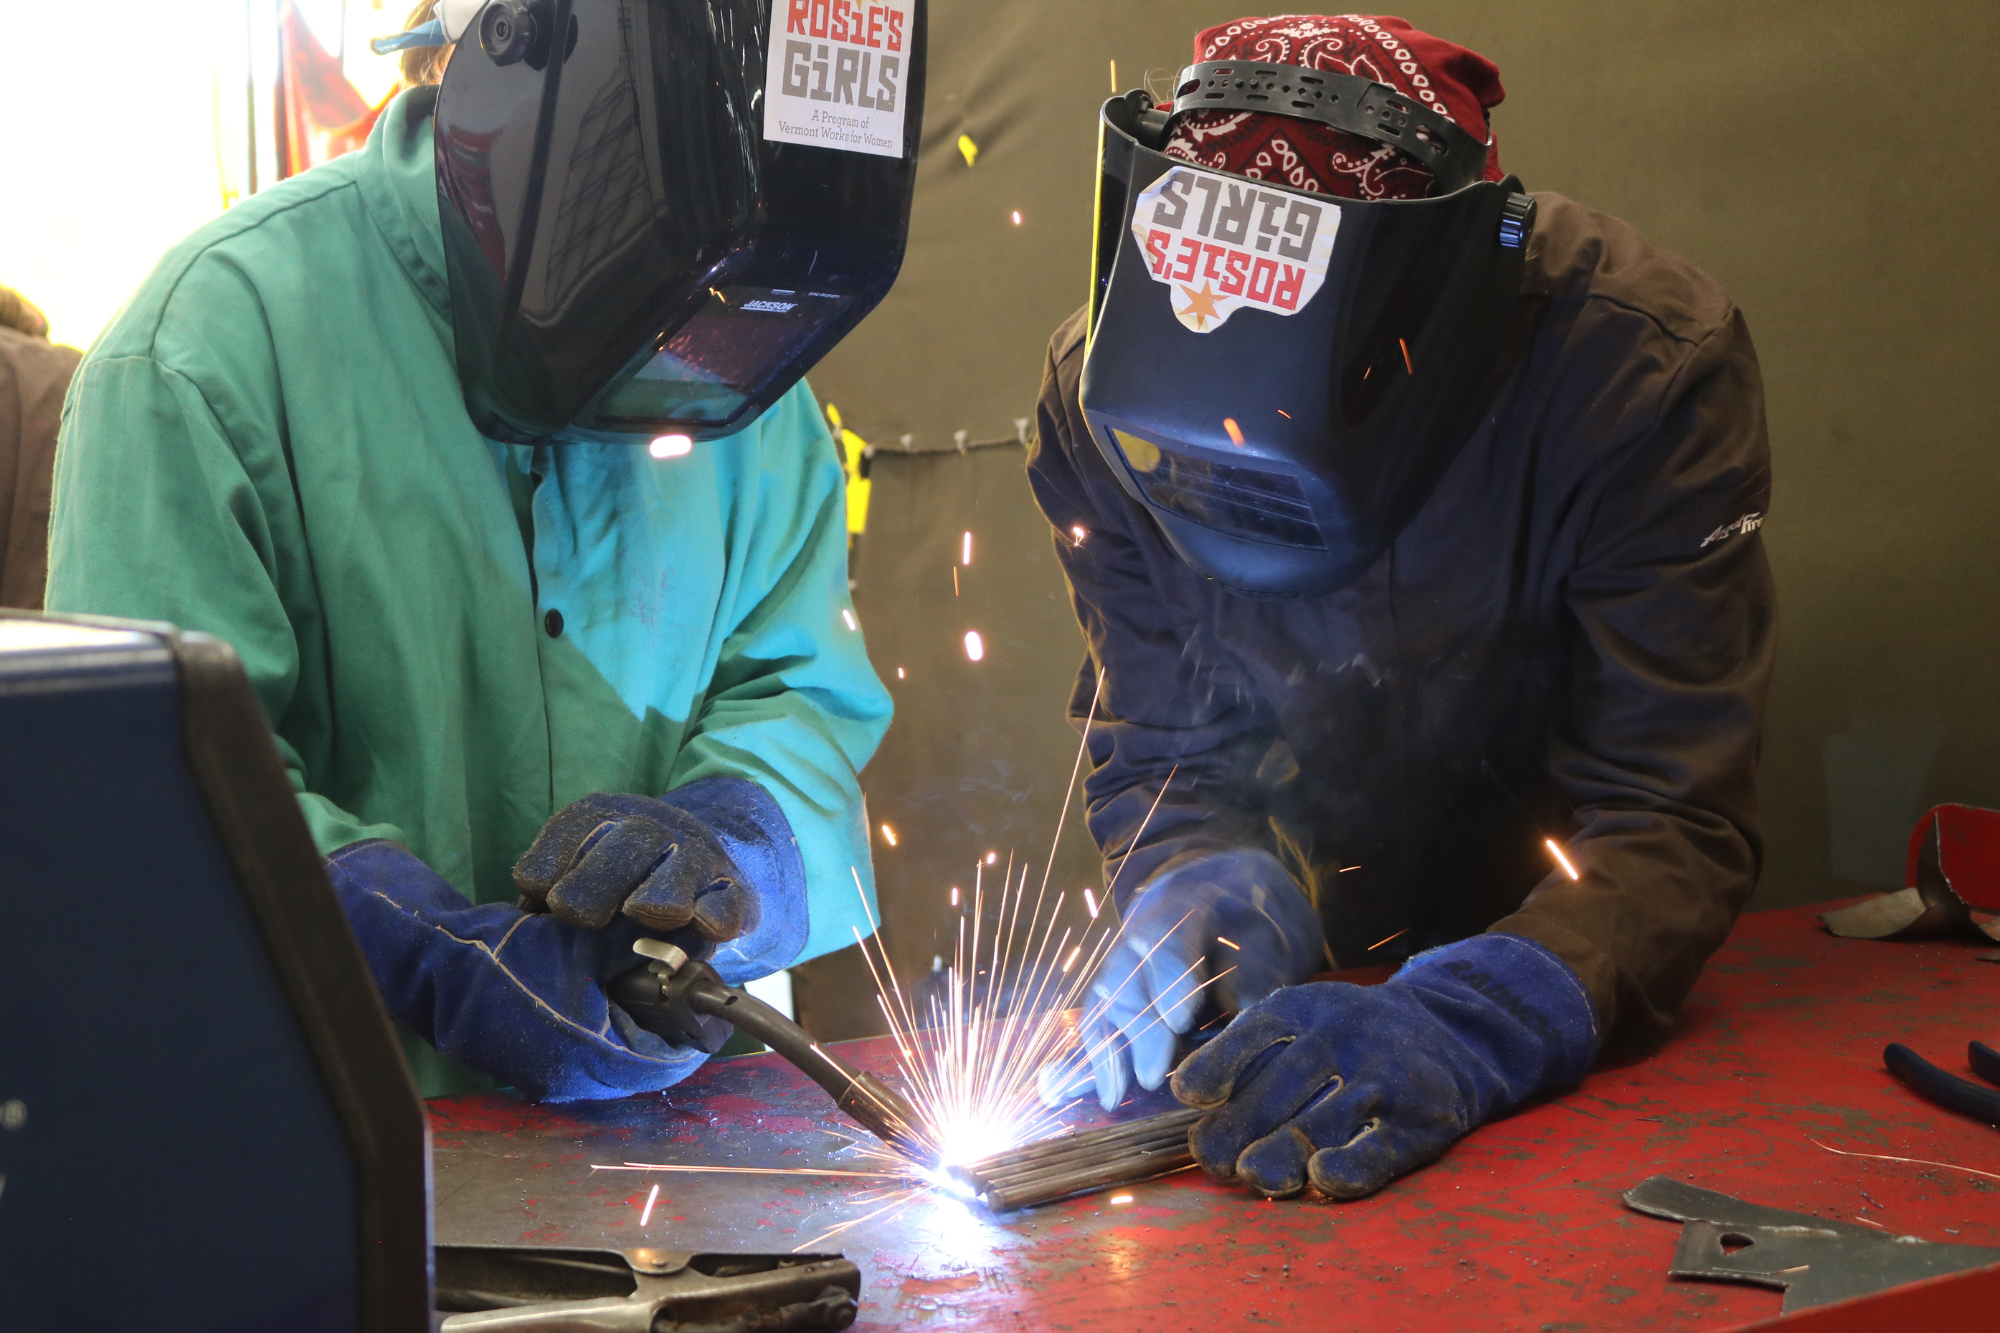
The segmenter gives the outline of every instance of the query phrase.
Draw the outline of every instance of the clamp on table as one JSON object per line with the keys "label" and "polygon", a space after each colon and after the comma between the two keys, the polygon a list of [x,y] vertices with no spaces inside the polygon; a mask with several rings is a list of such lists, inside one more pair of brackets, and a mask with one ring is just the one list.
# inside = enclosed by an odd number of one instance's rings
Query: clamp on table
{"label": "clamp on table", "polygon": [[626,1011],[638,1025],[672,1043],[714,1053],[720,1050],[733,1027],[759,1039],[827,1091],[840,1109],[893,1148],[921,1161],[916,1116],[906,1099],[878,1079],[828,1052],[804,1029],[765,1002],[723,981],[712,967],[666,941],[649,938],[636,940],[632,949],[650,961],[610,982],[607,997]]}
{"label": "clamp on table", "polygon": [[694,1254],[642,1248],[621,1251],[562,1247],[439,1245],[435,1250],[437,1329],[442,1333],[758,1333],[845,1329],[854,1321],[862,1278],[856,1265],[837,1254]]}

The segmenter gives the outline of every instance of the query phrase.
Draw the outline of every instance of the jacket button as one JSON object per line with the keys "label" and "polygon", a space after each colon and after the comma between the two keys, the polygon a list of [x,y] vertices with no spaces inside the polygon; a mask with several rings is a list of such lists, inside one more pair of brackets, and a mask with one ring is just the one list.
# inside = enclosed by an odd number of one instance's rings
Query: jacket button
{"label": "jacket button", "polygon": [[563,631],[564,622],[563,617],[559,610],[549,609],[544,616],[544,627],[548,636],[552,638],[560,637]]}

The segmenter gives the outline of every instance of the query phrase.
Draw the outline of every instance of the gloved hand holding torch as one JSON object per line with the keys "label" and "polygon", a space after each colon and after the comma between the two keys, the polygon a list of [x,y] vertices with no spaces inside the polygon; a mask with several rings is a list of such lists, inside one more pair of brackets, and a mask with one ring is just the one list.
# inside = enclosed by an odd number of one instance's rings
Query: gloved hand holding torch
{"label": "gloved hand holding torch", "polygon": [[390,1012],[443,1051],[544,1101],[603,1098],[668,1087],[698,1068],[708,1051],[651,1032],[606,996],[606,985],[643,964],[633,943],[667,935],[689,955],[707,958],[724,983],[760,977],[788,964],[803,946],[808,926],[803,868],[789,825],[770,795],[748,780],[715,776],[682,786],[661,799],[614,794],[588,796],[553,815],[514,870],[523,905],[474,904],[398,843],[371,839],[336,851],[326,865]]}

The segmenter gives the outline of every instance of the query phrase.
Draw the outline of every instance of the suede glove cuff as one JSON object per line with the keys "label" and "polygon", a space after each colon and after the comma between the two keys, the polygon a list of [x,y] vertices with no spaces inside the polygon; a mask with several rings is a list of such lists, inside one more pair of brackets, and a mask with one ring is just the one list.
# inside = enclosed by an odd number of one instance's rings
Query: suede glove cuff
{"label": "suede glove cuff", "polygon": [[1186,1104],[1214,1110],[1191,1130],[1190,1145],[1204,1169],[1275,1196],[1295,1193],[1309,1182],[1333,1198],[1357,1198],[1438,1157],[1458,1137],[1537,1092],[1573,1081],[1585,1072],[1597,1049],[1597,1023],[1589,998],[1570,969],[1551,953],[1521,936],[1487,934],[1421,955],[1380,987],[1328,981],[1283,989],[1239,1015],[1224,1032],[1188,1057],[1173,1076],[1174,1092]]}
{"label": "suede glove cuff", "polygon": [[1425,992],[1425,1005],[1491,1072],[1491,1080],[1478,1080],[1480,1094],[1475,1100],[1476,1124],[1542,1091],[1580,1081],[1596,1057],[1601,1040],[1595,1007],[1576,972],[1546,947],[1521,935],[1488,932],[1416,955],[1387,984],[1417,988]]}
{"label": "suede glove cuff", "polygon": [[621,918],[604,931],[591,930],[546,914],[526,914],[508,904],[473,905],[428,866],[399,844],[372,839],[340,849],[326,860],[327,872],[390,1013],[446,1053],[512,1084],[536,1100],[564,1101],[615,1097],[672,1086],[706,1059],[701,1051],[669,1045],[607,1002],[601,983],[636,964],[630,943],[645,932]]}
{"label": "suede glove cuff", "polygon": [[661,800],[702,821],[738,868],[759,905],[758,925],[747,933],[717,947],[709,962],[726,983],[734,985],[786,968],[804,948],[811,928],[805,869],[794,832],[776,801],[757,783],[736,776],[718,775],[696,780],[666,793]]}

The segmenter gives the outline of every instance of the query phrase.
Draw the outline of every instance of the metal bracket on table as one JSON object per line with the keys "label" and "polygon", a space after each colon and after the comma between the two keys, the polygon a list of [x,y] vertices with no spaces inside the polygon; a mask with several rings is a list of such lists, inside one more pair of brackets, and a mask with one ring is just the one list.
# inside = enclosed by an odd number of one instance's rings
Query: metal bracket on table
{"label": "metal bracket on table", "polygon": [[1784,1289],[1783,1313],[1856,1297],[1911,1282],[2000,1262],[2000,1249],[1928,1242],[1913,1236],[1900,1236],[1863,1226],[1753,1204],[1657,1175],[1624,1194],[1624,1202],[1636,1211],[1685,1223],[1669,1273],[1676,1277],[1748,1282]]}
{"label": "metal bracket on table", "polygon": [[782,1255],[690,1253],[653,1249],[618,1250],[558,1247],[439,1245],[434,1248],[439,1333],[785,1333],[846,1329],[855,1318],[862,1277],[856,1265],[837,1254]]}

